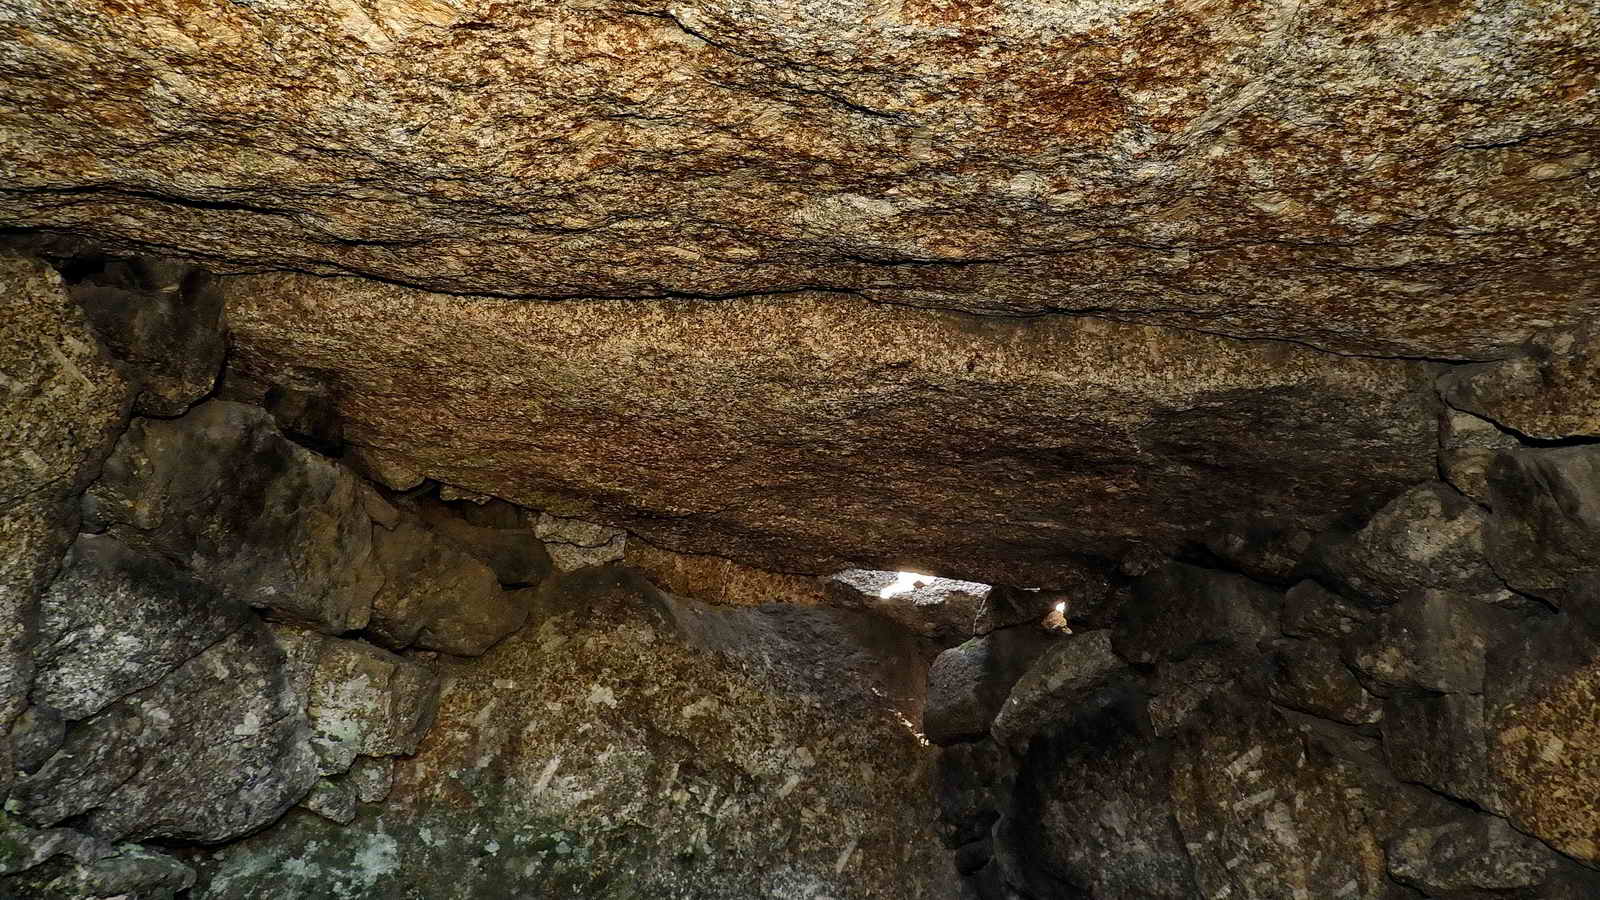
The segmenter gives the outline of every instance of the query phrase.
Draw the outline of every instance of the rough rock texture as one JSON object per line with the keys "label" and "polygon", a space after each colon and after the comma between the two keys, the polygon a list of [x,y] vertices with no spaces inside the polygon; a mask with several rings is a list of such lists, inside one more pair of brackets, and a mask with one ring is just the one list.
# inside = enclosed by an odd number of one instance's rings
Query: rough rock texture
{"label": "rough rock texture", "polygon": [[1434,826],[1411,829],[1393,841],[1387,849],[1390,873],[1400,882],[1435,894],[1447,894],[1451,892],[1503,890],[1534,887],[1543,883],[1558,865],[1557,860],[1535,841],[1517,832],[1502,819],[1486,816],[1463,817],[1459,820]]}
{"label": "rough rock texture", "polygon": [[37,598],[54,573],[74,531],[73,497],[93,478],[128,413],[131,389],[97,342],[81,311],[68,298],[58,274],[42,262],[0,252],[0,793],[13,777],[9,724],[24,708],[31,675],[29,648]]}
{"label": "rough rock texture", "polygon": [[1059,599],[1053,592],[996,587],[980,583],[886,571],[853,569],[831,575],[823,584],[828,600],[836,605],[864,609],[903,626],[943,647],[950,647],[1001,628],[1042,620]]}
{"label": "rough rock texture", "polygon": [[1600,446],[1579,446],[1549,449],[1526,449],[1498,453],[1488,473],[1493,515],[1486,534],[1490,558],[1497,571],[1512,588],[1558,603],[1576,603],[1593,608],[1599,598],[1583,579],[1600,572]]}
{"label": "rough rock texture", "polygon": [[626,551],[627,535],[625,531],[574,518],[569,518],[541,513],[534,527],[536,536],[543,541],[556,567],[565,572],[588,566],[596,566],[622,559]]}
{"label": "rough rock texture", "polygon": [[276,275],[229,279],[235,368],[272,383],[328,382],[351,443],[403,452],[433,478],[555,514],[605,522],[680,552],[731,554],[768,570],[829,574],[844,568],[911,569],[1030,587],[1082,588],[1084,553],[1117,559],[1131,543],[1167,548],[1245,510],[1318,530],[1341,510],[1362,506],[1434,473],[1435,427],[1428,366],[1410,362],[1346,359],[1295,347],[1085,320],[992,320],[887,307],[813,294],[720,302],[587,302],[536,304],[429,294],[367,281]]}
{"label": "rough rock texture", "polygon": [[288,656],[288,677],[296,693],[305,698],[305,710],[311,726],[310,740],[323,775],[340,774],[351,768],[357,757],[412,754],[433,722],[438,702],[439,680],[428,666],[358,641],[331,638],[305,630],[279,626],[273,634]]}
{"label": "rough rock texture", "polygon": [[1454,410],[1446,410],[1441,417],[1440,437],[1441,447],[1439,458],[1441,477],[1463,494],[1481,505],[1487,506],[1490,501],[1488,470],[1498,450],[1514,449],[1520,445],[1518,439],[1487,420]]}
{"label": "rough rock texture", "polygon": [[[489,567],[503,586],[518,587],[536,584],[552,571],[552,560],[545,546],[536,536],[524,511],[498,501],[488,510],[475,504],[451,504],[425,497],[408,506],[439,536],[457,545]],[[397,522],[391,522],[386,527],[393,531]]]}
{"label": "rough rock texture", "polygon": [[226,840],[273,821],[314,786],[317,772],[303,709],[303,699],[284,676],[284,655],[266,627],[253,618],[178,667],[157,684],[122,698],[70,730],[61,749],[37,772],[17,782],[10,800],[21,816],[36,826],[51,826],[73,816],[88,833],[114,840],[164,838],[203,841]]}
{"label": "rough rock texture", "polygon": [[31,900],[171,900],[179,892],[190,888],[195,882],[195,871],[177,860],[133,844],[112,844],[69,829],[32,829],[0,815],[0,895]]}
{"label": "rough rock texture", "polygon": [[1377,604],[1389,604],[1427,589],[1445,590],[1488,599],[1504,595],[1505,587],[1484,556],[1485,513],[1446,484],[1431,481],[1415,487],[1391,501],[1351,538],[1323,548],[1320,558],[1344,592]]}
{"label": "rough rock texture", "polygon": [[1035,660],[1060,638],[1033,625],[999,630],[970,640],[940,653],[931,666],[928,676],[928,701],[923,720],[923,728],[929,740],[940,745],[986,737],[994,720],[1009,696],[1013,686],[1029,669]]}
{"label": "rough rock texture", "polygon": [[1444,399],[1454,407],[1473,412],[1532,438],[1600,437],[1600,400],[1594,388],[1600,381],[1600,318],[1594,318],[1572,329],[1543,331],[1531,342],[1529,354],[1506,361],[1458,369],[1441,378],[1440,387]]}
{"label": "rough rock texture", "polygon": [[503,591],[495,571],[452,541],[437,536],[433,530],[409,518],[391,530],[373,530],[374,557],[383,576],[383,586],[373,601],[369,630],[376,640],[396,649],[415,646],[461,655],[479,655],[506,635],[520,628],[527,616],[527,591]]}
{"label": "rough rock texture", "polygon": [[656,585],[667,592],[723,606],[756,606],[768,604],[821,605],[829,602],[822,583],[814,577],[775,573],[740,564],[721,556],[682,554],[656,547],[642,540],[628,540],[625,547],[624,561],[627,566],[645,573]]}
{"label": "rough rock texture", "polygon": [[372,528],[356,475],[281,436],[271,417],[258,408],[212,400],[171,421],[140,417],[129,426],[86,499],[85,520],[135,547],[166,555],[234,598],[337,634],[364,627],[383,577],[372,561]]}
{"label": "rough rock texture", "polygon": [[177,416],[212,391],[224,361],[223,295],[211,273],[181,263],[140,258],[128,260],[104,260],[89,273],[74,265],[73,299],[83,308],[101,341],[139,385],[134,411],[144,415]]}
{"label": "rough rock texture", "polygon": [[[917,659],[881,646],[849,645],[844,627],[829,632],[841,642],[816,650],[840,665],[772,668],[763,656],[782,657],[795,647],[770,641],[788,634],[796,644],[818,642],[797,625],[808,618],[872,622],[858,613],[785,607],[789,629],[769,629],[763,610],[681,606],[635,575],[604,567],[584,569],[545,587],[538,620],[476,660],[440,660],[445,684],[437,722],[415,757],[396,760],[394,787],[383,807],[364,806],[349,828],[303,813],[202,861],[197,898],[262,898],[312,893],[320,896],[466,898],[493,896],[616,898],[955,898],[957,878],[932,826],[930,752],[865,686],[846,657],[853,652],[886,668],[907,666]],[[721,640],[738,647],[738,656],[692,646]]]}
{"label": "rough rock texture", "polygon": [[1035,736],[1051,727],[1071,727],[1078,717],[1096,714],[1132,694],[1122,682],[1131,681],[1131,674],[1125,663],[1112,652],[1110,632],[1103,630],[1067,637],[1050,646],[1015,684],[991,725],[991,731],[996,742],[1021,754]]}
{"label": "rough rock texture", "polygon": [[1349,1],[1327,10],[1245,0],[1183,8],[1139,1],[1035,6],[714,0],[690,6],[406,2],[382,4],[300,0],[273,7],[148,0],[130,17],[120,4],[21,2],[12,9],[0,93],[0,154],[8,174],[0,215],[17,225],[67,227],[130,246],[174,248],[243,265],[371,275],[447,290],[555,296],[723,295],[820,287],[903,304],[1027,312],[1079,310],[1369,351],[1428,356],[1492,356],[1542,326],[1571,320],[1573,299],[1591,297],[1596,257],[1597,12],[1585,1],[1463,0],[1417,5]]}

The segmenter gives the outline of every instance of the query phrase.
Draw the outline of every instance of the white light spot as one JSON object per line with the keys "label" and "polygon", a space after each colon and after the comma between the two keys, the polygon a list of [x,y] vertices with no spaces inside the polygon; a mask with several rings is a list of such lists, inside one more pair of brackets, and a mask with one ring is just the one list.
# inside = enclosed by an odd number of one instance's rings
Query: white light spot
{"label": "white light spot", "polygon": [[896,574],[896,580],[881,590],[879,594],[881,599],[887,599],[896,595],[914,590],[926,577],[918,573],[899,570]]}
{"label": "white light spot", "polygon": [[1064,615],[1066,610],[1066,605],[1065,601],[1054,604],[1054,611],[1058,614]]}

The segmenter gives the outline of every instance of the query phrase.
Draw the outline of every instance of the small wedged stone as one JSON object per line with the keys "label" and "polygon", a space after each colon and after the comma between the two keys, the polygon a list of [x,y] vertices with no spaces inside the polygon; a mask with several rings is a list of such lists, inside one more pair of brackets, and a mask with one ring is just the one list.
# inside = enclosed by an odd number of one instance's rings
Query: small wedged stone
{"label": "small wedged stone", "polygon": [[340,825],[347,825],[354,821],[358,812],[358,798],[353,789],[344,782],[321,778],[311,791],[300,803],[301,807]]}
{"label": "small wedged stone", "polygon": [[1442,479],[1479,505],[1488,506],[1490,502],[1488,471],[1497,451],[1518,448],[1518,440],[1488,420],[1457,410],[1447,408],[1441,415],[1439,465]]}
{"label": "small wedged stone", "polygon": [[1529,344],[1527,355],[1507,360],[1456,369],[1440,377],[1439,386],[1443,398],[1453,406],[1475,413],[1530,437],[1545,440],[1575,437],[1600,437],[1600,400],[1594,388],[1600,381],[1600,318],[1591,318],[1568,329],[1548,329],[1537,334]]}
{"label": "small wedged stone", "polygon": [[345,779],[344,783],[352,788],[361,802],[368,803],[378,803],[383,801],[392,789],[394,777],[394,759],[386,757],[358,756],[352,765]]}
{"label": "small wedged stone", "polygon": [[[863,609],[900,624],[942,647],[950,647],[993,630],[995,626],[986,614],[995,590],[990,585],[931,576],[918,576],[908,585],[899,572],[857,569],[835,573],[825,581],[825,591],[832,602],[843,607]],[[1031,619],[1037,622],[1044,614],[1043,609]]]}
{"label": "small wedged stone", "polygon": [[655,546],[643,540],[628,540],[623,561],[629,567],[639,570],[664,591],[722,606],[758,606],[771,603],[807,606],[822,605],[830,601],[820,580],[812,576],[777,573],[742,564],[722,556],[680,553]]}
{"label": "small wedged stone", "polygon": [[1489,472],[1491,514],[1487,530],[1487,550],[1496,570],[1512,588],[1561,605],[1565,603],[1594,606],[1597,598],[1579,586],[1581,578],[1600,572],[1600,446],[1582,445],[1547,449],[1530,448],[1498,452]]}
{"label": "small wedged stone", "polygon": [[1559,859],[1540,842],[1514,830],[1505,820],[1494,816],[1462,814],[1458,819],[1441,824],[1409,829],[1387,844],[1386,855],[1389,873],[1402,883],[1426,891],[1430,895],[1469,891],[1504,891],[1536,887],[1544,883],[1557,868]]}
{"label": "small wedged stone", "polygon": [[1036,626],[1024,625],[995,631],[941,652],[928,671],[927,702],[923,717],[923,730],[930,742],[943,745],[985,737],[1016,682],[1026,673],[1036,659],[1060,638]]}
{"label": "small wedged stone", "polygon": [[1132,671],[1112,650],[1110,630],[1068,635],[1049,646],[1016,682],[989,727],[996,742],[1021,756],[1033,738],[1047,729],[1070,729],[1079,718],[1099,715],[1110,705],[1133,702]]}
{"label": "small wedged stone", "polygon": [[1277,582],[1292,579],[1313,541],[1313,535],[1304,528],[1267,522],[1230,523],[1228,527],[1206,537],[1205,545],[1208,550],[1237,570],[1253,578]]}
{"label": "small wedged stone", "polygon": [[1430,481],[1413,488],[1386,504],[1352,537],[1322,547],[1318,561],[1333,576],[1342,592],[1378,605],[1388,605],[1428,588],[1493,599],[1505,594],[1505,586],[1485,558],[1485,513],[1448,485]]}
{"label": "small wedged stone", "polygon": [[626,550],[627,534],[621,529],[592,523],[581,519],[556,516],[546,512],[540,514],[535,524],[535,534],[544,543],[556,567],[563,572],[590,566],[597,566],[623,559]]}
{"label": "small wedged stone", "polygon": [[418,469],[416,463],[403,454],[378,448],[357,445],[350,448],[343,458],[368,478],[392,490],[401,492],[408,491],[421,485],[425,479],[424,473]]}
{"label": "small wedged stone", "polygon": [[51,826],[74,816],[86,832],[110,840],[159,838],[208,842],[225,841],[271,822],[304,796],[316,782],[317,768],[304,711],[304,699],[285,674],[286,658],[265,625],[252,619],[149,687],[124,697],[71,728],[62,747],[38,771],[18,781],[11,795],[12,808],[34,825]]}
{"label": "small wedged stone", "polygon": [[1361,625],[1375,617],[1372,610],[1353,604],[1309,579],[1298,583],[1285,592],[1281,618],[1281,628],[1284,634],[1293,637],[1339,641],[1360,629]]}
{"label": "small wedged stone", "polygon": [[414,646],[464,656],[480,655],[504,637],[522,627],[528,616],[529,589],[504,591],[495,571],[452,541],[440,536],[416,518],[407,517],[392,530],[373,531],[374,557],[385,581],[373,601],[368,631],[377,640],[394,650]]}
{"label": "small wedged stone", "polygon": [[168,556],[230,597],[334,634],[364,628],[383,576],[372,562],[372,526],[357,477],[350,471],[286,439],[262,409],[215,399],[201,404],[177,420],[139,418],[130,425],[85,498],[85,520],[137,549]]}
{"label": "small wedged stone", "polygon": [[274,638],[288,655],[288,677],[296,692],[305,698],[305,712],[310,724],[310,738],[322,776],[347,772],[358,757],[412,754],[434,721],[439,695],[438,677],[429,666],[359,641],[337,639],[305,630],[280,626],[273,629]]}

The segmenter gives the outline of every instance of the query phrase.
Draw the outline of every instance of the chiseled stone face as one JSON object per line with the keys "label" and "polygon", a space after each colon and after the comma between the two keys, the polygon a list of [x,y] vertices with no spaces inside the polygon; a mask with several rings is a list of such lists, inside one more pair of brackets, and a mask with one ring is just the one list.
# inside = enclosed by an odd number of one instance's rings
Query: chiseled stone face
{"label": "chiseled stone face", "polygon": [[246,377],[294,386],[315,382],[333,399],[350,442],[403,454],[432,478],[552,513],[620,526],[674,551],[727,554],[769,570],[828,574],[852,562],[879,569],[910,569],[1027,586],[1066,586],[1085,555],[1116,559],[1134,541],[1165,548],[1207,533],[1225,516],[1254,511],[1317,531],[1343,510],[1372,507],[1434,472],[1435,428],[1430,366],[1410,362],[1345,358],[1273,342],[1252,342],[1088,319],[990,319],[879,306],[819,294],[703,303],[686,301],[538,303],[432,294],[364,280],[264,274],[227,280],[234,364]]}
{"label": "chiseled stone face", "polygon": [[816,287],[923,306],[1014,312],[1077,310],[1370,352],[1484,358],[1573,313],[1572,298],[1589,296],[1600,241],[1592,182],[1600,101],[1594,78],[1600,19],[1586,0],[1440,0],[1426,3],[1109,0],[1075,3],[818,0],[718,0],[670,5],[464,0],[286,0],[271,3],[17,0],[8,15],[0,154],[9,175],[0,220],[60,227],[239,264],[376,275],[438,289],[540,296],[717,296]]}

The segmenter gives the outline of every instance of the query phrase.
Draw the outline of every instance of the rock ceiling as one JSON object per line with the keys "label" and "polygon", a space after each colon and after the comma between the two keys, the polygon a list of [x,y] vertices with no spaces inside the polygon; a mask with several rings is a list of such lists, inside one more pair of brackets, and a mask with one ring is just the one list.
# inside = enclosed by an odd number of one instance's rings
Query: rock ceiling
{"label": "rock ceiling", "polygon": [[328,390],[356,443],[407,456],[427,474],[473,490],[598,517],[684,549],[740,551],[766,566],[812,572],[838,561],[911,562],[1012,582],[1055,579],[1079,557],[1112,558],[1141,541],[1168,549],[1239,512],[1316,527],[1431,474],[1433,364],[1352,357],[1500,359],[1541,329],[1577,323],[1600,296],[1600,9],[1570,0],[1269,2],[716,0],[697,4],[411,0],[4,0],[0,19],[0,224],[81,234],[114,250],[189,258],[243,277],[228,280],[238,370]]}

